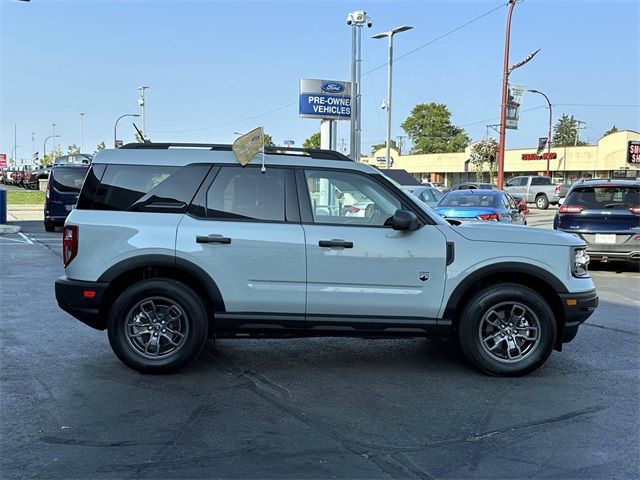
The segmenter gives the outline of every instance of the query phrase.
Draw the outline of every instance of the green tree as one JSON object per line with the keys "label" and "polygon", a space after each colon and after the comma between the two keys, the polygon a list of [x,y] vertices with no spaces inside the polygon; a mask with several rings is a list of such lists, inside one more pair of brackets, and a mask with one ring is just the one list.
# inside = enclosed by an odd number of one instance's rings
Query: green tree
{"label": "green tree", "polygon": [[105,142],[103,141],[98,144],[97,143],[96,149],[93,153],[94,155],[100,151],[105,149]]}
{"label": "green tree", "polygon": [[498,149],[498,142],[493,138],[490,138],[473,144],[471,148],[470,161],[476,168],[476,178],[479,182],[483,180],[483,173],[486,167],[488,169],[490,177],[490,182],[493,183],[493,175]]}
{"label": "green tree", "polygon": [[73,144],[68,146],[68,154],[77,154],[81,153],[80,151],[80,147],[75,144]]}
{"label": "green tree", "polygon": [[578,121],[572,116],[574,115],[569,116],[564,113],[555,125],[552,145],[556,147],[572,146],[577,145],[579,146],[588,144],[587,143],[578,139],[576,144],[576,138],[578,138]]}
{"label": "green tree", "polygon": [[[384,143],[372,145],[372,149],[371,153],[372,155],[378,150],[386,147],[386,142]],[[397,145],[396,141],[392,139],[390,142],[391,148],[397,150]]]}
{"label": "green tree", "polygon": [[604,133],[604,136],[606,136],[610,134],[618,132],[619,130],[614,124],[611,128]]}
{"label": "green tree", "polygon": [[265,133],[264,134],[264,146],[267,147],[274,147],[275,145],[271,136]]}
{"label": "green tree", "polygon": [[401,126],[410,138],[413,144],[412,153],[443,153],[463,151],[470,144],[470,139],[463,129],[451,124],[451,114],[445,104],[432,103],[417,104]]}
{"label": "green tree", "polygon": [[303,148],[319,149],[321,144],[321,137],[320,132],[316,132],[309,137],[303,142]]}
{"label": "green tree", "polygon": [[41,158],[40,163],[41,165],[48,166],[52,165],[57,158],[63,155],[63,154],[62,150],[58,147],[55,148],[55,149],[50,152],[47,153]]}

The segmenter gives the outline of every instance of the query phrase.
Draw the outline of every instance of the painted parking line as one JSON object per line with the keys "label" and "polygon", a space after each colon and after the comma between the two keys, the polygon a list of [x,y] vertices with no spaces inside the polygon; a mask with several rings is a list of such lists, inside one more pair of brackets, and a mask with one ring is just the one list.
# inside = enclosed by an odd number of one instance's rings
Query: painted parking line
{"label": "painted parking line", "polygon": [[20,244],[29,245],[33,245],[33,243],[29,237],[20,232],[19,232],[14,236],[10,236],[4,235],[0,237],[1,242],[6,245],[22,245]]}

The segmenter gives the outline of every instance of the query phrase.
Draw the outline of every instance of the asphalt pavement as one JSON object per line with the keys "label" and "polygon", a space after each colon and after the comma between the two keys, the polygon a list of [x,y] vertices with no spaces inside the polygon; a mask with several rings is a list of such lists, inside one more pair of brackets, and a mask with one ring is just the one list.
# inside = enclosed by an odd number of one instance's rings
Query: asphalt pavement
{"label": "asphalt pavement", "polygon": [[[592,274],[602,300],[599,308],[562,352],[554,352],[545,366],[523,378],[492,378],[470,367],[454,341],[439,339],[362,340],[358,339],[226,340],[209,345],[192,365],[175,375],[145,376],[124,367],[111,352],[105,332],[90,329],[57,308],[52,283],[63,271],[60,255],[61,232],[45,233],[40,222],[23,222],[21,234],[0,236],[0,343],[3,352],[0,373],[0,474],[4,479],[291,478],[496,478],[628,479],[640,477],[639,373],[640,369],[640,275],[636,269],[594,265]],[[548,227],[548,213],[530,216]]]}

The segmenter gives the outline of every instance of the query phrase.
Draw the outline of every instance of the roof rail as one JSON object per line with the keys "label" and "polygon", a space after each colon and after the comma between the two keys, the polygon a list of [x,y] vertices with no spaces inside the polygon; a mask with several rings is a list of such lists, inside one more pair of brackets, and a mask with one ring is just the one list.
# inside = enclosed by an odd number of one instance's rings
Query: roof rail
{"label": "roof rail", "polygon": [[[344,161],[352,161],[350,158],[341,153],[332,150],[320,149],[269,146],[265,148],[265,154],[285,154],[303,156],[307,156],[316,159],[320,159]],[[144,143],[129,143],[121,147],[121,149],[159,149],[182,148],[201,148],[216,151],[232,151],[232,145],[224,144],[188,143],[179,143],[174,142],[166,143],[155,143],[148,142]]]}

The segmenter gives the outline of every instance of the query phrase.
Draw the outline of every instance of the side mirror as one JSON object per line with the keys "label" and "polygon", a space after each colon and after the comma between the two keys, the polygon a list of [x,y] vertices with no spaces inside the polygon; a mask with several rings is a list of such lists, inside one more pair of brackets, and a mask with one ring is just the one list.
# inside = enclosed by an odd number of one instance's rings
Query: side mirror
{"label": "side mirror", "polygon": [[418,219],[416,215],[412,212],[407,210],[397,209],[392,218],[391,225],[394,230],[400,230],[409,231],[418,229],[419,225]]}

